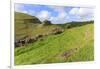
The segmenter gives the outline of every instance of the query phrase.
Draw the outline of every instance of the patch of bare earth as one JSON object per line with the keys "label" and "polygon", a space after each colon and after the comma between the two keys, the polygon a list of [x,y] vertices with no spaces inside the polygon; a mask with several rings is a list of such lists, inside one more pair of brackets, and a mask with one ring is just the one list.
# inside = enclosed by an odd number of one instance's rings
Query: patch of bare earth
{"label": "patch of bare earth", "polygon": [[78,50],[78,48],[74,48],[69,50],[68,50],[64,52],[59,56],[66,58],[67,58],[73,54]]}
{"label": "patch of bare earth", "polygon": [[62,58],[66,60],[66,59],[72,55],[80,49],[78,48],[74,48],[69,50],[68,50],[60,54],[55,56],[56,57]]}

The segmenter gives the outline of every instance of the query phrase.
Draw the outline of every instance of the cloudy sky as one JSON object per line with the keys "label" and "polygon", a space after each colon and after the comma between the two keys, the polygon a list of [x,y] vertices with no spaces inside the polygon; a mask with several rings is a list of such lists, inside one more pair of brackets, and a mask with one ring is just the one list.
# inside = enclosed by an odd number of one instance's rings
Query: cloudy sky
{"label": "cloudy sky", "polygon": [[94,8],[91,8],[87,7],[89,8],[83,7],[77,7],[63,6],[57,6],[45,5],[41,5],[27,4],[15,4],[15,10],[16,12],[20,12],[29,14],[33,16],[35,16],[41,20],[42,21],[46,20],[50,20],[51,22],[56,24],[59,23],[65,23],[75,21],[89,21],[94,19],[94,14],[93,16],[94,12]]}

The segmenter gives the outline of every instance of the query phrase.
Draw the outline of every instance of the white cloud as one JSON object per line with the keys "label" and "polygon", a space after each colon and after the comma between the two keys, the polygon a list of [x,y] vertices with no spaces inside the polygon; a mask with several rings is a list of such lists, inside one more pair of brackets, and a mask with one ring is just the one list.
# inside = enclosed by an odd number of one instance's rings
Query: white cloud
{"label": "white cloud", "polygon": [[45,10],[43,10],[39,12],[36,16],[42,21],[43,21],[50,18],[50,12]]}
{"label": "white cloud", "polygon": [[56,12],[57,12],[58,15],[54,17],[55,16],[50,17],[50,21],[53,21],[51,22],[56,24],[59,23],[63,23],[70,22],[69,19],[68,12],[65,11],[65,7],[63,6],[49,6],[49,8],[51,8]]}
{"label": "white cloud", "polygon": [[94,9],[92,8],[73,8],[69,13],[69,14],[76,15],[84,16],[89,15],[93,15]]}
{"label": "white cloud", "polygon": [[67,19],[69,18],[67,13],[63,11],[64,12],[61,12],[57,15],[59,16],[54,17],[50,17],[50,21],[53,21],[51,22],[55,24],[59,23],[62,23],[71,22]]}
{"label": "white cloud", "polygon": [[15,4],[14,10],[17,12],[27,12],[23,10],[24,6],[25,5],[19,4]]}
{"label": "white cloud", "polygon": [[18,4],[15,4],[14,6],[14,10],[17,11],[19,11],[20,7]]}
{"label": "white cloud", "polygon": [[24,13],[28,14],[30,13],[26,10],[22,10],[26,7],[24,5],[20,4],[15,4],[14,11]]}
{"label": "white cloud", "polygon": [[79,12],[81,13],[79,14],[88,14],[93,13],[94,9],[90,8],[80,8]]}
{"label": "white cloud", "polygon": [[80,19],[78,20],[84,21],[93,20],[94,16],[94,8],[72,8],[72,10],[68,13],[75,16],[77,15],[76,19],[78,16]]}
{"label": "white cloud", "polygon": [[52,8],[56,13],[57,11],[57,16],[51,16],[49,20],[53,23],[56,23],[54,24],[59,23],[64,23],[70,21],[68,19],[69,17],[66,11],[65,12],[65,7],[61,6],[49,6],[47,7]]}
{"label": "white cloud", "polygon": [[79,13],[79,8],[75,8],[71,9],[71,11],[69,11],[69,14],[75,15]]}
{"label": "white cloud", "polygon": [[28,10],[28,14],[32,15],[36,15],[37,14],[36,11],[32,10]]}
{"label": "white cloud", "polygon": [[61,12],[59,13],[58,18],[61,18],[62,19],[67,17],[67,13],[63,11],[64,12]]}

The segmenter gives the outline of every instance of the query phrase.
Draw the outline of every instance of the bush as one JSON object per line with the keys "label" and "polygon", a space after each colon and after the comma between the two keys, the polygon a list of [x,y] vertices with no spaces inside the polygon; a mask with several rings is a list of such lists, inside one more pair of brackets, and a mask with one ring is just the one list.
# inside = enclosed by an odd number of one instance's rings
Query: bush
{"label": "bush", "polygon": [[67,24],[66,27],[68,29],[72,27],[71,24]]}
{"label": "bush", "polygon": [[43,20],[43,25],[51,25],[51,21],[45,20],[44,22]]}

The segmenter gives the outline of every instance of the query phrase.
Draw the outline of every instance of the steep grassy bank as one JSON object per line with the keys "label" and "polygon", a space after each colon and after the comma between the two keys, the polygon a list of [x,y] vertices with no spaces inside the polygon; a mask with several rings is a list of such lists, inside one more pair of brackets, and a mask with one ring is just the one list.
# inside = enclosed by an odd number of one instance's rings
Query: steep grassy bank
{"label": "steep grassy bank", "polygon": [[49,63],[67,62],[78,61],[89,61],[94,60],[94,39],[93,35],[94,31],[93,28],[94,30],[93,24],[88,24],[78,27],[76,27],[68,29],[66,29],[63,33],[56,35],[50,35],[43,38],[43,40],[28,44],[25,46],[17,48],[15,48],[15,58],[14,60],[16,65],[31,64]]}

